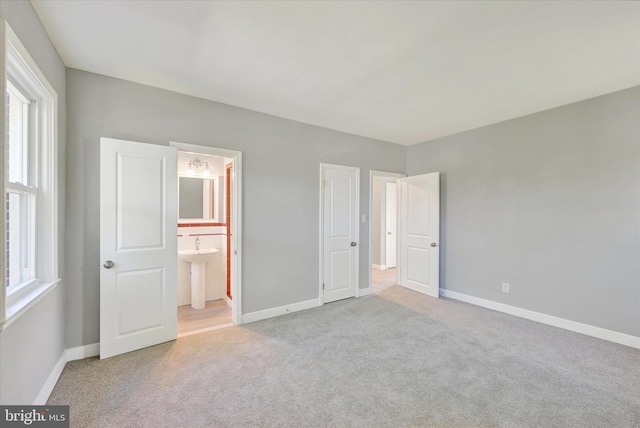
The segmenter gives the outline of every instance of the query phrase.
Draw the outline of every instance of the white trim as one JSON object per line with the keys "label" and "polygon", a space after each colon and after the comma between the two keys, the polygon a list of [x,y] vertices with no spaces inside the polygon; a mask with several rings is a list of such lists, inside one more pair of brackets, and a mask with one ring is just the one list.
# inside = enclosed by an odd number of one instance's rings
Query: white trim
{"label": "white trim", "polygon": [[45,283],[40,283],[38,286],[31,288],[17,299],[11,302],[5,310],[6,312],[6,318],[4,322],[0,322],[0,331],[4,330],[10,326],[16,320],[39,302],[52,291],[55,289],[61,280],[57,279],[56,281]]}
{"label": "white trim", "polygon": [[318,256],[319,254],[318,265],[319,269],[318,286],[318,305],[324,305],[324,288],[323,277],[324,261],[323,246],[324,242],[323,231],[323,220],[324,193],[323,195],[324,173],[323,165],[321,162],[320,167],[320,171],[318,192],[319,204],[318,203],[319,212],[318,237],[319,249]]}
{"label": "white trim", "polygon": [[508,314],[530,320],[601,339],[635,348],[640,349],[640,337],[633,336],[597,327],[545,314],[516,307],[444,289],[440,289],[440,295],[446,297]]}
{"label": "white trim", "polygon": [[242,211],[242,152],[240,151],[208,146],[197,145],[172,141],[169,146],[177,148],[180,151],[186,151],[194,153],[200,153],[229,158],[233,159],[234,176],[233,197],[234,209],[232,215],[232,229],[234,256],[235,256],[232,264],[231,281],[231,288],[233,298],[230,305],[232,309],[232,323],[239,326],[243,323],[242,308]]}
{"label": "white trim", "polygon": [[[4,97],[6,93],[6,58],[7,49],[6,36],[9,25],[4,19],[0,19],[0,31],[3,43],[0,43],[0,94],[3,94],[2,102],[0,102],[0,134],[4,142],[6,132],[5,128],[6,122],[6,102],[4,102]],[[6,244],[0,248],[0,270],[2,278],[0,281],[0,286],[4,289],[0,291],[0,326],[5,323],[6,317]],[[6,210],[0,208],[0,233],[5,233],[6,218],[5,213]],[[0,181],[0,195],[5,195],[6,192],[4,176]],[[0,165],[5,165],[5,149],[0,150]]]}
{"label": "white trim", "polygon": [[67,349],[66,351],[67,355],[67,361],[73,361],[98,356],[100,349],[100,343],[95,343],[93,344],[85,345]]}
{"label": "white trim", "polygon": [[[0,31],[4,37],[0,49],[0,90],[3,95],[6,90],[6,82],[9,77],[30,95],[37,99],[36,126],[38,135],[35,150],[39,154],[35,167],[35,177],[38,207],[34,225],[38,232],[34,257],[38,274],[37,281],[14,296],[8,295],[4,275],[5,269],[6,249],[2,245],[0,249],[0,271],[2,275],[0,295],[0,330],[5,328],[52,289],[59,282],[58,275],[58,145],[58,95],[18,37],[5,20],[0,20]],[[0,104],[0,135],[5,135],[5,101]],[[0,232],[4,234],[6,225],[4,208],[0,213]],[[6,191],[5,179],[0,180],[0,195],[4,195]],[[4,149],[0,154],[0,165],[5,163]],[[28,298],[35,299],[29,303]]]}
{"label": "white trim", "polygon": [[232,299],[229,299],[225,292],[223,296],[223,299],[230,308],[232,307]]}
{"label": "white trim", "polygon": [[[370,242],[369,247],[368,262],[368,266],[377,266],[372,263],[373,259],[373,239],[372,220],[373,208],[372,204],[373,194],[373,177],[386,177],[399,179],[400,178],[406,177],[406,174],[400,173],[396,173],[374,170],[370,170],[369,191],[369,218],[368,233]],[[368,271],[368,282],[369,288],[371,291],[373,285],[371,268]],[[400,219],[398,215],[396,219]]]}
{"label": "white trim", "polygon": [[51,372],[34,401],[33,405],[45,405],[49,397],[60,377],[65,367],[67,362],[92,357],[99,355],[99,343],[86,345],[68,349],[65,349],[57,362]]}
{"label": "white trim", "polygon": [[357,289],[356,296],[354,297],[361,297],[372,294],[372,289],[370,286],[369,288]]}
{"label": "white trim", "polygon": [[67,350],[65,350],[60,357],[35,399],[33,404],[34,406],[41,405],[45,405],[59,378],[66,364],[67,360]]}
{"label": "white trim", "polygon": [[386,265],[382,265],[372,264],[372,268],[378,270],[387,270],[387,266]]}
{"label": "white trim", "polygon": [[291,313],[316,307],[321,306],[318,298],[310,300],[268,309],[244,314],[242,319],[243,323],[249,323],[258,321]]}

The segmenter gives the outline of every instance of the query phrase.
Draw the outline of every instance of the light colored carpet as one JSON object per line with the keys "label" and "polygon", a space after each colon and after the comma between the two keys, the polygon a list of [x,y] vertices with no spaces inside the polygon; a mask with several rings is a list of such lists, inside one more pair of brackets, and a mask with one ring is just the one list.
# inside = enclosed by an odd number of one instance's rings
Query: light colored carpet
{"label": "light colored carpet", "polygon": [[321,307],[255,323],[208,332],[101,361],[95,358],[68,363],[47,403],[70,405],[72,427],[501,427],[640,427],[640,351],[447,299],[433,299],[395,285],[376,295],[330,303]]}

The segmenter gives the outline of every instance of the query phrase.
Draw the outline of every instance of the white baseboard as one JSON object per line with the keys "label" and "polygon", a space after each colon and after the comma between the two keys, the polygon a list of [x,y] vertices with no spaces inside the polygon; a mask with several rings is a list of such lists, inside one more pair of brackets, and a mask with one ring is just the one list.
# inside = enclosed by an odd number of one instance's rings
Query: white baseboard
{"label": "white baseboard", "polygon": [[93,344],[85,345],[68,349],[66,350],[67,357],[67,361],[71,361],[83,359],[93,357],[99,355],[100,349],[99,343],[95,343]]}
{"label": "white baseboard", "polygon": [[356,290],[356,298],[359,297],[365,296],[371,294],[372,294],[372,288],[370,287],[366,288],[362,288],[364,289],[358,288]]}
{"label": "white baseboard", "polygon": [[66,364],[67,360],[67,351],[65,350],[60,357],[44,384],[36,398],[33,404],[35,406],[41,405],[45,405],[59,378]]}
{"label": "white baseboard", "polygon": [[597,327],[565,319],[512,306],[444,289],[440,289],[440,295],[453,299],[483,307],[556,327],[590,336],[635,348],[640,349],[640,337],[633,336]]}
{"label": "white baseboard", "polygon": [[375,269],[380,270],[385,270],[387,269],[386,265],[371,264],[373,265],[371,266]]}
{"label": "white baseboard", "polygon": [[313,299],[311,300],[305,301],[292,304],[245,314],[242,314],[242,323],[244,324],[278,316],[303,310],[313,308],[319,306],[319,299]]}
{"label": "white baseboard", "polygon": [[67,362],[91,357],[99,355],[99,343],[67,349],[63,352],[36,398],[33,405],[45,405],[59,378]]}
{"label": "white baseboard", "polygon": [[232,308],[233,307],[232,304],[232,300],[230,299],[229,298],[226,294],[226,292],[223,296],[223,298],[227,304],[228,306]]}

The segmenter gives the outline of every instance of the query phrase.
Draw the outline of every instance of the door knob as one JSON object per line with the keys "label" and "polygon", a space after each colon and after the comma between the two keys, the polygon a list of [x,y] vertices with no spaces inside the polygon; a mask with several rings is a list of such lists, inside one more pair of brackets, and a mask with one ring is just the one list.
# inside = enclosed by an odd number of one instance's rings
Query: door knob
{"label": "door knob", "polygon": [[389,235],[393,234],[391,232],[387,232],[388,236]]}
{"label": "door knob", "polygon": [[103,264],[104,268],[109,269],[113,268],[115,264],[114,263],[113,261],[109,260]]}
{"label": "door knob", "polygon": [[351,242],[350,246],[351,245],[353,247],[354,247],[358,244],[355,242]]}
{"label": "door knob", "polygon": [[437,247],[438,244],[436,242],[432,242],[431,245],[431,247]]}

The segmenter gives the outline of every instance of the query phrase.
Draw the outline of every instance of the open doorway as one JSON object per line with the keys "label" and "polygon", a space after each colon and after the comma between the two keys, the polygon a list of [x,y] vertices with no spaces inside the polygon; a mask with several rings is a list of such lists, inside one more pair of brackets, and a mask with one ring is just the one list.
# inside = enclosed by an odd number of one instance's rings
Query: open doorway
{"label": "open doorway", "polygon": [[398,209],[397,202],[398,179],[405,176],[401,174],[378,171],[371,171],[370,182],[370,210],[371,228],[370,235],[372,239],[371,247],[370,286],[373,293],[379,293],[398,282],[396,265],[397,261],[397,229],[398,225],[397,216]]}
{"label": "open doorway", "polygon": [[[209,155],[232,159],[234,167],[233,185],[232,236],[231,269],[232,323],[237,325],[242,322],[241,291],[242,230],[241,215],[241,181],[242,175],[241,152],[172,142],[169,146],[106,138],[100,138],[100,256],[102,263],[100,278],[100,358],[106,358],[176,339],[178,311],[177,287],[178,243],[178,150],[196,155],[189,159],[193,167],[206,169],[207,162],[199,159],[197,155]],[[205,210],[210,224],[218,222],[225,215],[211,207],[212,201],[205,201],[205,194],[220,196],[221,181],[217,180],[195,182],[195,189],[184,190],[200,195],[200,201],[190,206],[197,210],[186,218],[203,217],[194,223],[205,223]],[[198,235],[191,240],[182,253],[189,263],[196,264],[203,262],[202,258],[216,252],[207,246]]]}
{"label": "open doorway", "polygon": [[177,323],[178,337],[204,332],[240,323],[240,296],[238,239],[240,231],[238,197],[239,188],[240,152],[173,142],[170,144],[178,149],[178,212]]}
{"label": "open doorway", "polygon": [[390,286],[397,284],[433,297],[439,297],[439,268],[440,246],[439,240],[440,216],[440,172],[435,172],[407,177],[401,174],[376,171],[370,171],[370,233],[371,239],[369,292],[381,293]]}

